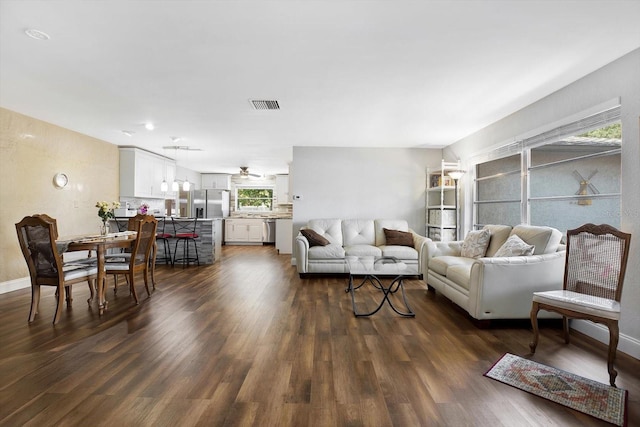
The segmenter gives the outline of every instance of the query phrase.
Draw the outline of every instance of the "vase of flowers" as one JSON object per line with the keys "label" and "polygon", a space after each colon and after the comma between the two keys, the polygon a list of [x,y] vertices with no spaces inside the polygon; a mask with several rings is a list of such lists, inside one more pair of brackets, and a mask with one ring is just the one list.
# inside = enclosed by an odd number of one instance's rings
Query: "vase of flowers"
{"label": "vase of flowers", "polygon": [[102,219],[101,234],[106,236],[109,232],[109,225],[108,220],[115,217],[114,210],[120,207],[120,203],[115,201],[110,204],[105,201],[98,201],[95,206],[99,208],[98,215]]}
{"label": "vase of flowers", "polygon": [[149,207],[149,205],[145,203],[144,203],[139,206],[138,211],[141,215],[146,215],[148,211]]}

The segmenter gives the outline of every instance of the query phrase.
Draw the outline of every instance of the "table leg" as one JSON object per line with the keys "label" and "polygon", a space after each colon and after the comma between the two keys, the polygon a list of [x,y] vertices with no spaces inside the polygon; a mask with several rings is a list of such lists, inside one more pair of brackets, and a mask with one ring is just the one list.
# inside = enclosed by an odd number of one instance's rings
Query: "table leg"
{"label": "table leg", "polygon": [[97,250],[97,280],[96,286],[97,290],[99,311],[99,315],[102,315],[106,309],[105,282],[106,271],[105,268],[105,249],[103,245],[98,245]]}
{"label": "table leg", "polygon": [[[345,291],[351,293],[352,305],[355,317],[367,317],[376,313],[381,309],[386,301],[396,313],[404,317],[415,317],[415,313],[409,307],[404,289],[403,277],[399,276],[392,280],[392,281],[388,287],[384,287],[381,280],[376,275],[366,275],[363,280],[358,286],[354,286],[353,281],[353,276],[349,274],[349,285]],[[383,297],[376,309],[368,313],[361,313],[357,312],[355,300],[355,290],[361,287],[368,282],[383,293]],[[389,298],[389,294],[395,294],[399,289],[402,293],[403,302],[407,310],[406,312],[398,310]]]}

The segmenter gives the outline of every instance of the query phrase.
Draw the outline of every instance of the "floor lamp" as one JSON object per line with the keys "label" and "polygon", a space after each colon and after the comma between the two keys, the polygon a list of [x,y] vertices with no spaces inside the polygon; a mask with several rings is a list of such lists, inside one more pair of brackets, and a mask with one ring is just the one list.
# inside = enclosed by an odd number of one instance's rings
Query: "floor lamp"
{"label": "floor lamp", "polygon": [[453,170],[448,172],[448,176],[454,180],[454,186],[455,210],[456,214],[455,229],[455,240],[458,241],[458,228],[459,220],[458,222],[459,217],[458,206],[458,181],[466,172],[462,170]]}

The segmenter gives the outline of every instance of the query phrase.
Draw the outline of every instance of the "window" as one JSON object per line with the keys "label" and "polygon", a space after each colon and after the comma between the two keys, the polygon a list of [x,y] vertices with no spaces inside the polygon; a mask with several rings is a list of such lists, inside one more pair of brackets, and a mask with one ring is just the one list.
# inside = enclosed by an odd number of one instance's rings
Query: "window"
{"label": "window", "polygon": [[475,229],[487,224],[497,224],[515,225],[521,223],[551,226],[563,231],[577,227],[585,223],[606,223],[619,228],[620,217],[620,176],[622,129],[619,121],[620,109],[616,107],[572,123],[559,127],[500,149],[501,153],[492,153],[496,158],[476,164],[474,202]]}
{"label": "window", "polygon": [[273,187],[236,187],[236,210],[243,211],[268,211],[272,210],[273,204]]}

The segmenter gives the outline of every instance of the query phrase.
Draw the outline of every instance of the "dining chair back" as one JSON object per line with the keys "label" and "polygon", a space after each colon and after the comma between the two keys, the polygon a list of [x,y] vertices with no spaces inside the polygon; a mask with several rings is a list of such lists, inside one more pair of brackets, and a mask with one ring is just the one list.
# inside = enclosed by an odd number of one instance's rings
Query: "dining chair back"
{"label": "dining chair back", "polygon": [[139,302],[135,286],[135,274],[142,271],[147,295],[152,296],[148,286],[148,280],[151,256],[155,243],[157,220],[151,215],[141,215],[129,219],[128,226],[129,229],[138,233],[132,247],[131,252],[120,260],[115,256],[113,260],[106,263],[106,274],[111,275],[126,275],[129,285],[131,294],[132,294],[137,305]]}
{"label": "dining chair back", "polygon": [[608,370],[610,378],[610,384],[614,387],[617,374],[614,365],[619,337],[618,321],[620,317],[620,304],[628,257],[631,235],[606,224],[598,225],[586,224],[576,229],[567,231],[566,259],[563,286],[562,290],[533,293],[531,316],[534,338],[530,344],[531,352],[535,353],[539,335],[537,316],[538,310],[545,310],[561,314],[563,318],[563,330],[565,342],[569,343],[569,319],[582,319],[606,325],[609,330]]}
{"label": "dining chair back", "polygon": [[39,309],[40,295],[40,286],[55,286],[57,302],[53,323],[57,324],[60,318],[64,299],[66,298],[67,307],[71,307],[72,303],[71,290],[71,285],[86,280],[92,292],[92,282],[96,280],[97,270],[95,266],[79,263],[64,263],[57,246],[56,241],[58,237],[57,224],[56,220],[44,214],[38,214],[24,217],[19,223],[15,224],[21,250],[27,264],[31,280],[32,294],[31,308],[28,320],[33,322]]}
{"label": "dining chair back", "polygon": [[[176,242],[174,250],[174,255],[173,264],[175,265],[177,261],[182,263],[184,267],[193,262],[197,263],[199,266],[199,259],[196,239],[200,237],[199,236],[196,231],[197,225],[197,218],[190,218],[180,219],[172,218],[172,222],[174,227]],[[177,258],[178,251],[178,245],[182,242],[183,245],[182,257]],[[195,253],[195,256],[190,255],[189,248],[192,242]]]}

